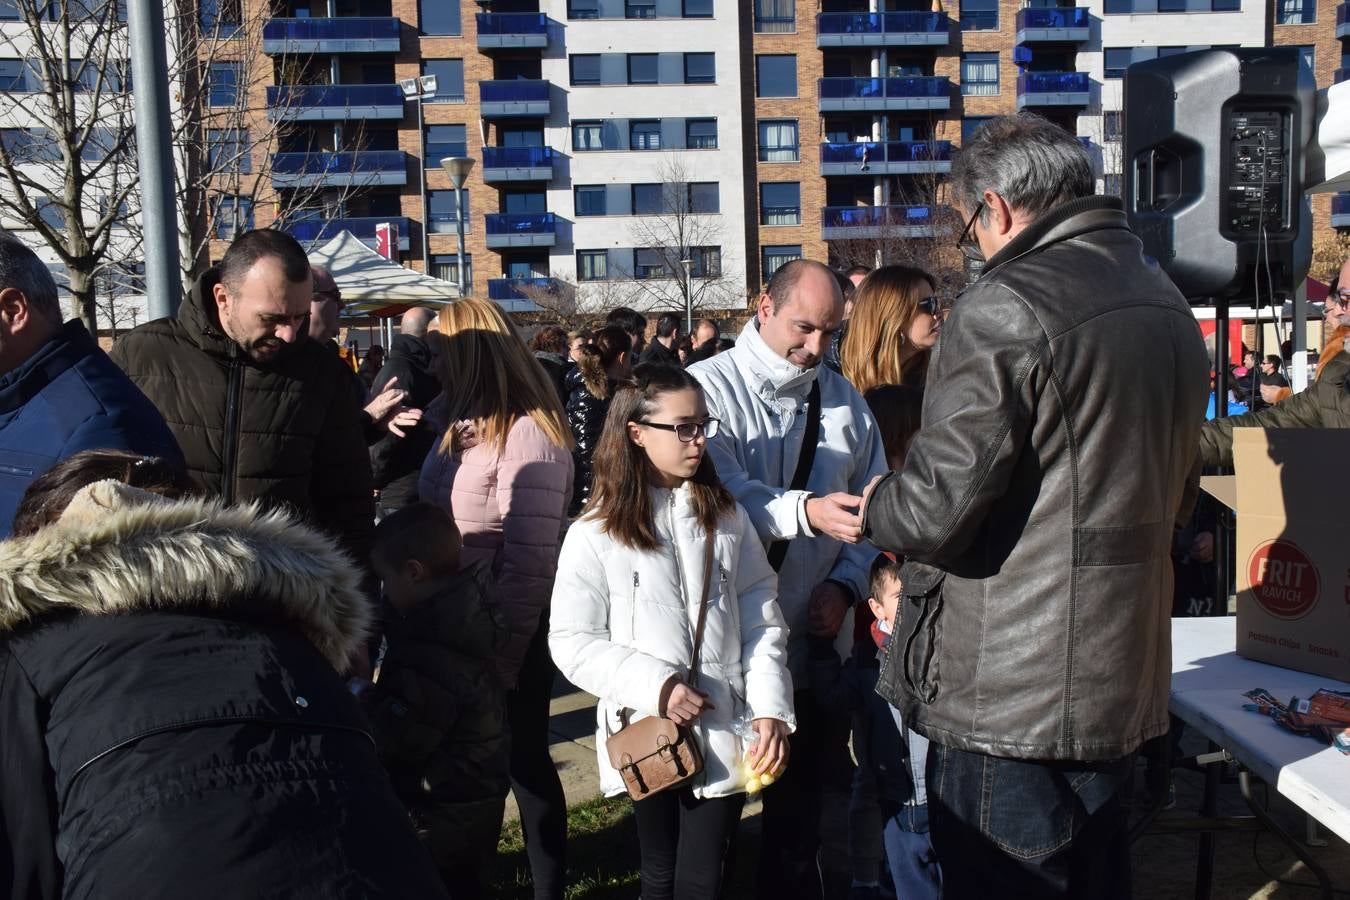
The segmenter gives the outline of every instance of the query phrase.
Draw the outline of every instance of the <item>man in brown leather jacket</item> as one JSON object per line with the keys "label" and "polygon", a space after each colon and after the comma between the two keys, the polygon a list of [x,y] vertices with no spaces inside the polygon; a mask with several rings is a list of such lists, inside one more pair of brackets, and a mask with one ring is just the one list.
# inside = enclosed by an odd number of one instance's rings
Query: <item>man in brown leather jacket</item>
{"label": "man in brown leather jacket", "polygon": [[931,741],[927,786],[932,838],[943,868],[945,897],[1129,897],[1129,858],[1119,794],[1140,743],[1167,731],[1172,579],[1170,541],[1205,409],[1209,364],[1199,329],[1183,298],[1130,232],[1118,199],[1093,196],[1095,181],[1087,154],[1072,135],[1034,115],[993,119],[969,141],[952,175],[954,195],[970,218],[962,249],[987,259],[981,278],[957,300],[931,363],[922,421],[902,473],[892,473],[873,488],[864,509],[864,533],[877,547],[907,556],[901,620],[878,686]]}

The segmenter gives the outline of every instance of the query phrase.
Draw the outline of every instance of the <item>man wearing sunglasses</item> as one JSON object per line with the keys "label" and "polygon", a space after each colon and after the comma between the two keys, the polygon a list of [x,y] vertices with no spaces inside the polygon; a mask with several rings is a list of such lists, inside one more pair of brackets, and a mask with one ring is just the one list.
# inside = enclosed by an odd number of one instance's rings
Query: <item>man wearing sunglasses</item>
{"label": "man wearing sunglasses", "polygon": [[1259,411],[1210,421],[1203,426],[1200,438],[1200,457],[1204,465],[1232,465],[1232,429],[1240,427],[1287,428],[1350,428],[1350,382],[1345,378],[1350,367],[1350,353],[1346,345],[1350,343],[1350,259],[1346,260],[1332,285],[1326,301],[1327,321],[1335,329],[1328,340],[1333,342],[1320,363],[1316,381],[1305,389],[1281,402]]}
{"label": "man wearing sunglasses", "polygon": [[1183,297],[1130,231],[1119,199],[1096,196],[1092,163],[1076,137],[1036,115],[993,118],[967,142],[951,176],[953,195],[969,217],[959,242],[963,253],[986,261],[980,277],[952,307],[930,365],[921,421],[903,469],[874,486],[864,507],[864,533],[878,548],[905,555],[903,613],[878,687],[930,740],[927,788],[932,842],[942,863],[944,897],[1130,897],[1129,852],[1120,790],[1132,776],[1134,755],[1143,742],[1168,732],[1172,574],[1169,550],[1206,405],[1209,361],[1200,332]]}

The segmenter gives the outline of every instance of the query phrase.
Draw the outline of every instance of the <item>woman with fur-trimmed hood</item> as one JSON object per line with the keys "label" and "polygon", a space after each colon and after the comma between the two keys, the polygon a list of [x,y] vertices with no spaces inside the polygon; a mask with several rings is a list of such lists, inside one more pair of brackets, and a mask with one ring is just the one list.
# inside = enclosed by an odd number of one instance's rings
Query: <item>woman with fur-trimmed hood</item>
{"label": "woman with fur-trimmed hood", "polygon": [[279,512],[184,497],[184,486],[162,461],[114,451],[91,451],[71,457],[33,483],[19,509],[12,538],[0,544],[0,892],[14,898],[165,897],[446,897],[376,756],[367,725],[340,675],[367,633],[369,614],[356,569],[328,537]]}
{"label": "woman with fur-trimmed hood", "polygon": [[600,438],[611,401],[619,382],[628,381],[632,372],[632,338],[618,326],[608,326],[599,330],[590,341],[581,347],[578,365],[567,373],[564,383],[567,392],[566,413],[575,442],[573,450],[574,472],[574,485],[569,516],[577,516],[590,496],[591,480],[591,461]]}

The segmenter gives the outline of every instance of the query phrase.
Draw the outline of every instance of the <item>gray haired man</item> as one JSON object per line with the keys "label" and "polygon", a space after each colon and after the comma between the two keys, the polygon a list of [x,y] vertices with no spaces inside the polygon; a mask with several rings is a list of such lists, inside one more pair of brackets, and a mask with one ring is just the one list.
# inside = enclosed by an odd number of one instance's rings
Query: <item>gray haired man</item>
{"label": "gray haired man", "polygon": [[1172,577],[1168,549],[1205,411],[1209,365],[1200,331],[1183,298],[1130,231],[1118,200],[1096,196],[1090,159],[1073,136],[1036,115],[992,119],[969,141],[952,174],[955,196],[969,218],[962,250],[986,260],[982,276],[957,300],[932,361],[922,420],[903,469],[874,485],[864,508],[864,534],[877,546],[906,556],[902,617],[879,688],[930,739],[928,797],[931,832],[948,897],[1129,897],[1129,857],[1119,793],[1142,742],[1167,732]]}

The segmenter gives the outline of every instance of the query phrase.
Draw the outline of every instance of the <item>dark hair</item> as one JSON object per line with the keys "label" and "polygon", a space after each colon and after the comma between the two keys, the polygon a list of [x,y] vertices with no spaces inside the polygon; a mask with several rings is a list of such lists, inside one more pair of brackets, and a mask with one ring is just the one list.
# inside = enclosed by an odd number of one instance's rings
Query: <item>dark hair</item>
{"label": "dark hair", "polygon": [[680,328],[680,316],[672,312],[665,312],[658,319],[655,332],[657,337],[666,338],[670,337]]}
{"label": "dark hair", "polygon": [[912,438],[920,429],[923,393],[921,389],[908,385],[881,385],[868,390],[863,396],[876,421],[882,440],[887,459],[905,456]]}
{"label": "dark hair", "polygon": [[774,312],[778,313],[794,293],[800,280],[805,272],[813,268],[821,270],[828,274],[838,287],[839,283],[838,274],[821,263],[812,260],[794,259],[780,266],[769,281],[766,291],[771,299]]}
{"label": "dark hair", "polygon": [[607,325],[599,330],[593,337],[580,348],[581,356],[577,364],[589,390],[594,394],[597,389],[604,392],[598,396],[601,400],[608,394],[606,370],[625,354],[629,353],[633,346],[631,336],[619,326]]}
{"label": "dark hair", "polygon": [[1277,368],[1281,367],[1283,363],[1282,356],[1271,354],[1264,357],[1263,361]]}
{"label": "dark hair", "polygon": [[15,288],[23,294],[32,310],[50,322],[59,325],[63,317],[56,283],[50,271],[33,250],[10,232],[0,230],[0,288]]}
{"label": "dark hair", "polygon": [[305,251],[295,238],[284,232],[270,228],[244,232],[231,243],[219,265],[220,280],[228,290],[236,290],[244,277],[260,259],[274,257],[280,262],[286,279],[292,283],[300,283],[311,277],[310,263]]}
{"label": "dark hair", "polygon": [[442,508],[428,503],[420,502],[399,509],[384,518],[375,529],[371,557],[389,568],[399,568],[411,559],[422,563],[433,578],[448,577],[459,570],[462,538],[452,517]]}
{"label": "dark hair", "polygon": [[58,462],[29,485],[20,502],[12,524],[12,536],[29,535],[57,521],[76,494],[87,485],[100,481],[112,480],[172,499],[177,499],[196,493],[193,485],[179,468],[163,458],[145,456],[127,451],[109,449],[82,451]]}
{"label": "dark hair", "polygon": [[567,332],[557,325],[550,325],[542,328],[533,336],[529,344],[529,349],[533,352],[547,352],[563,354],[567,353],[569,344]]}
{"label": "dark hair", "polygon": [[636,335],[640,338],[644,337],[647,323],[646,317],[629,307],[622,306],[614,309],[607,315],[606,324],[616,326],[631,334]]}
{"label": "dark hair", "polygon": [[898,556],[893,557],[885,553],[881,553],[876,556],[871,566],[869,574],[869,591],[871,599],[878,600],[888,580],[893,580],[898,583],[902,583],[901,574],[905,558]]}
{"label": "dark hair", "polygon": [[687,335],[680,338],[676,343],[674,348],[677,354],[682,352],[687,355],[693,352],[692,338]]}
{"label": "dark hair", "polygon": [[[641,550],[655,550],[661,545],[656,532],[649,488],[653,473],[652,465],[644,450],[630,440],[627,425],[651,415],[663,394],[688,390],[702,392],[702,386],[696,378],[679,367],[663,364],[643,364],[635,370],[633,383],[619,390],[613,400],[594,456],[592,492],[583,516],[599,520],[603,531],[622,545]],[[734,499],[719,480],[709,455],[705,452],[697,470],[689,480],[693,513],[706,532],[714,531],[720,517],[734,508]]]}
{"label": "dark hair", "polygon": [[855,285],[847,278],[845,274],[837,270],[830,269],[840,289],[841,294],[845,301],[850,301],[855,290]]}

